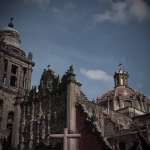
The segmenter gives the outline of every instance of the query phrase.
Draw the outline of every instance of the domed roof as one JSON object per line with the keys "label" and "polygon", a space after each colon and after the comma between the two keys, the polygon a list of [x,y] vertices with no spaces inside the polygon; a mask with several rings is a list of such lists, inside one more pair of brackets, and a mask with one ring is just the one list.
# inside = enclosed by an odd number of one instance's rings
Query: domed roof
{"label": "domed roof", "polygon": [[98,103],[103,102],[106,100],[107,102],[109,97],[110,100],[112,100],[114,99],[114,97],[125,98],[123,99],[129,98],[133,98],[137,95],[141,95],[141,93],[136,91],[128,86],[128,72],[121,68],[123,67],[119,65],[119,67],[118,71],[115,72],[114,76],[115,86],[113,90],[107,92],[101,96],[98,97],[97,100]]}
{"label": "domed roof", "polygon": [[20,48],[21,40],[20,39],[20,35],[18,31],[14,28],[10,27],[5,27],[1,29],[0,30],[0,41],[2,41],[8,45],[11,45],[15,47]]}
{"label": "domed roof", "polygon": [[129,97],[131,97],[135,95],[136,95],[136,93],[133,89],[128,87],[120,86],[121,87],[116,87],[115,92],[115,96]]}
{"label": "domed roof", "polygon": [[107,92],[101,96],[98,96],[98,98],[103,99],[106,97],[120,96],[125,97],[130,97],[135,95],[137,93],[131,88],[123,86],[118,86],[120,87],[115,87],[114,89]]}
{"label": "domed roof", "polygon": [[136,91],[129,87],[121,86],[117,86],[119,87],[115,87],[114,89],[107,92],[101,96],[98,96],[97,99],[97,103],[102,103],[100,102],[108,101],[108,97],[111,101],[112,99],[113,101],[114,97],[119,97],[123,99],[129,98],[133,98],[137,96],[135,95],[141,95],[141,93]]}
{"label": "domed roof", "polygon": [[16,32],[18,35],[19,33],[15,28],[9,27],[2,27],[4,28],[0,29],[0,32]]}
{"label": "domed roof", "polygon": [[9,21],[8,26],[1,29],[0,28],[0,32],[15,32],[16,34],[20,34],[19,33],[14,27],[13,21],[14,19],[12,16],[10,19],[10,23]]}

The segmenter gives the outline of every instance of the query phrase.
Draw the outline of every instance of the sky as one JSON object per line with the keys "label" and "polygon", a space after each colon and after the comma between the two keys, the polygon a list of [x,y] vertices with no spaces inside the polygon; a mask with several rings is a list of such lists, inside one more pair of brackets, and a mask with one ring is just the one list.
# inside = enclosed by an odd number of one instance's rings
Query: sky
{"label": "sky", "polygon": [[22,47],[27,53],[31,51],[33,54],[33,59],[36,65],[35,65],[32,78],[32,85],[39,85],[40,76],[46,66],[51,64],[51,68],[58,74],[63,75],[70,65],[74,65],[77,80],[82,83],[82,89],[88,98],[92,100],[109,90],[114,88],[114,84],[113,75],[117,68],[118,64],[122,63],[127,71],[129,72],[129,86],[139,91],[143,92],[146,96],[150,96],[150,19],[150,0],[0,0],[0,27],[5,27],[9,22],[9,17],[14,17],[14,22],[15,28],[19,31],[22,42]]}

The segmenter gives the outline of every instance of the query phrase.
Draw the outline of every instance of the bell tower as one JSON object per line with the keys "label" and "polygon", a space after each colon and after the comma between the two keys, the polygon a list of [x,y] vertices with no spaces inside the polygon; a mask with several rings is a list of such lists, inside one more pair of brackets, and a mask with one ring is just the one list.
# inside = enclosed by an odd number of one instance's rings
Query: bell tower
{"label": "bell tower", "polygon": [[114,75],[115,87],[122,86],[127,87],[128,85],[128,78],[129,76],[127,70],[126,72],[122,64],[119,64],[118,66],[118,70],[116,71]]}
{"label": "bell tower", "polygon": [[[21,47],[21,41],[19,32],[15,29],[15,27],[13,23],[13,18],[11,18],[9,23],[7,27],[0,29],[0,106],[0,130],[1,134],[9,133],[9,135],[3,135],[3,136],[7,137],[8,141],[11,146],[12,142],[12,139],[13,133],[17,132],[13,130],[13,125],[18,123],[18,128],[19,126],[19,122],[15,122],[15,118],[19,118],[19,114],[15,113],[15,104],[17,99],[19,105],[18,97],[23,98],[26,92],[30,90],[31,84],[32,66],[33,68],[34,64],[32,61],[32,55],[30,52],[27,57],[26,54],[22,48]],[[13,138],[16,138],[15,135]]]}

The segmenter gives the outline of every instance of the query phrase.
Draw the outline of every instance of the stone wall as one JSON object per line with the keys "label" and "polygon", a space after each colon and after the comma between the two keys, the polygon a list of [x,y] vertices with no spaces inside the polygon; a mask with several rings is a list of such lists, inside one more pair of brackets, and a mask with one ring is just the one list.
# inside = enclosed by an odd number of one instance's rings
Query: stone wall
{"label": "stone wall", "polygon": [[92,123],[87,121],[87,117],[85,113],[84,114],[80,107],[77,107],[77,129],[78,131],[81,135],[81,137],[78,141],[78,146],[79,150],[105,150],[109,149],[107,145],[106,147],[105,141],[104,143],[103,138],[99,132],[97,132],[95,128],[92,124]]}

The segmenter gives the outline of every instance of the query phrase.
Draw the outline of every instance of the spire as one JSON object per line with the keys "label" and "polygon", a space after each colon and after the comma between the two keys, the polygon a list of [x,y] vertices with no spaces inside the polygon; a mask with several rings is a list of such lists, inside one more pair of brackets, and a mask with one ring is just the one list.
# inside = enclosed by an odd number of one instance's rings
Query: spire
{"label": "spire", "polygon": [[28,59],[31,60],[33,59],[33,55],[32,52],[29,52],[28,55]]}
{"label": "spire", "polygon": [[124,67],[121,63],[120,65],[119,63],[118,68],[114,75],[115,87],[122,86],[128,86],[128,78],[129,76],[127,71],[125,71]]}
{"label": "spire", "polygon": [[14,28],[14,26],[13,22],[14,18],[12,16],[10,19],[10,23],[9,21],[8,27],[13,28]]}

